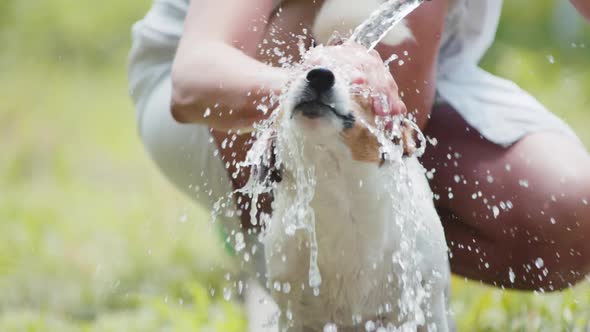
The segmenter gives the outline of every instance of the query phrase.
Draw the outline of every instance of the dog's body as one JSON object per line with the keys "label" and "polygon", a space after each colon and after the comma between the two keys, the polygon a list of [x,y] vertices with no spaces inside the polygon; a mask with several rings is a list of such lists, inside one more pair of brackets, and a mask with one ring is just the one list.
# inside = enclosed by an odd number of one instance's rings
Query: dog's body
{"label": "dog's body", "polygon": [[[327,323],[335,324],[339,331],[365,331],[373,323],[382,327],[403,325],[413,319],[419,331],[447,331],[446,292],[450,277],[444,233],[423,168],[414,155],[398,159],[398,168],[384,166],[379,141],[366,125],[374,122],[370,109],[350,93],[350,87],[342,68],[316,69],[306,72],[290,86],[282,104],[282,117],[277,130],[287,131],[280,134],[294,137],[300,149],[281,145],[281,140],[276,141],[278,157],[283,166],[282,181],[276,186],[272,220],[266,230],[264,241],[269,281],[273,286],[273,296],[282,311],[280,326],[281,331],[323,331]],[[309,205],[315,220],[315,236],[317,240],[317,263],[322,281],[318,287],[310,286],[310,258],[314,253],[314,238],[310,230],[300,229],[288,235],[285,228],[297,198],[297,162],[306,169],[313,169],[315,191]],[[406,174],[390,182],[393,168]],[[412,280],[417,280],[415,293],[407,292]],[[414,300],[420,308],[403,307]],[[402,188],[396,191],[392,185]]]}
{"label": "dog's body", "polygon": [[[270,225],[266,239],[269,278],[282,284],[289,283],[291,291],[287,293],[279,291],[272,295],[281,308],[290,310],[293,317],[294,331],[301,331],[304,326],[313,331],[321,331],[326,323],[335,323],[341,332],[355,325],[354,316],[360,317],[362,322],[370,320],[377,322],[399,324],[397,302],[402,296],[398,278],[405,273],[410,274],[415,271],[403,270],[393,260],[394,254],[401,251],[400,245],[404,230],[395,221],[394,211],[402,211],[413,203],[419,213],[413,222],[420,225],[421,232],[416,233],[415,248],[422,257],[417,269],[420,273],[425,284],[430,283],[431,296],[426,310],[433,315],[426,320],[427,324],[435,324],[439,331],[444,331],[447,325],[445,295],[449,274],[443,230],[433,205],[432,198],[422,167],[414,157],[406,159],[407,176],[413,187],[412,195],[400,197],[395,202],[390,195],[390,189],[384,186],[387,168],[371,163],[352,160],[345,150],[342,155],[336,156],[317,150],[309,158],[319,166],[316,170],[316,190],[311,206],[315,214],[318,249],[318,263],[322,278],[319,296],[315,295],[308,283],[310,255],[308,231],[299,231],[293,236],[286,235],[280,221]],[[279,194],[288,191],[278,187],[275,207],[275,214],[283,211],[293,202],[294,197]],[[281,186],[290,186],[289,180],[286,175]],[[364,332],[364,324],[358,328]]]}

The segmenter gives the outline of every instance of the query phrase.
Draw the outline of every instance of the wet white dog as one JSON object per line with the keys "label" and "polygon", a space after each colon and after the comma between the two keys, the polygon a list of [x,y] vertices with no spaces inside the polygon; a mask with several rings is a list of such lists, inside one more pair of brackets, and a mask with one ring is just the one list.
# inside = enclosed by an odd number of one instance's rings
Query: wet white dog
{"label": "wet white dog", "polygon": [[[425,171],[413,153],[416,145],[409,127],[403,127],[392,154],[399,152],[398,157],[384,158],[384,147],[373,128],[376,119],[362,96],[352,93],[350,80],[344,68],[317,61],[292,82],[284,96],[278,130],[285,131],[278,136],[295,138],[289,146],[286,140],[278,139],[275,144],[282,170],[282,181],[276,186],[272,220],[267,227],[264,240],[269,282],[274,286],[272,295],[281,310],[280,331],[386,331],[393,330],[448,331],[447,301],[450,278],[446,244],[441,223],[433,204],[433,196],[425,176]],[[354,27],[372,11],[367,2],[333,0],[326,2],[316,24],[315,35],[324,38],[346,26],[341,18],[351,18],[349,27]],[[303,226],[290,224],[302,196],[308,199],[309,214],[297,217],[306,220]],[[412,35],[404,25],[385,39],[394,45]],[[314,170],[303,175],[312,177],[313,193],[303,193],[300,170]],[[306,229],[301,227],[315,223],[315,227]]]}

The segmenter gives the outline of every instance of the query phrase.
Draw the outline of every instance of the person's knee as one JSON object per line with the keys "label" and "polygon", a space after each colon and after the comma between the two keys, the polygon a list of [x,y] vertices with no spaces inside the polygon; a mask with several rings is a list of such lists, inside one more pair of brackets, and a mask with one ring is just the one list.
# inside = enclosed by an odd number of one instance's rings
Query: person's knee
{"label": "person's knee", "polygon": [[560,214],[565,232],[565,237],[561,239],[558,248],[562,255],[567,256],[561,262],[566,273],[570,275],[572,281],[576,282],[583,279],[590,271],[590,198],[590,173],[578,178],[575,184],[569,186],[560,208],[561,208]]}
{"label": "person's knee", "polygon": [[568,179],[564,176],[559,180],[559,184],[555,190],[547,194],[549,197],[543,205],[539,207],[541,214],[546,216],[549,221],[549,225],[548,229],[553,229],[556,234],[556,238],[563,237],[571,242],[584,241],[590,238],[590,202],[590,171],[590,156],[587,162],[575,165],[570,170],[571,174]]}
{"label": "person's knee", "polygon": [[[510,247],[508,251],[512,257],[512,268],[521,272],[526,279],[520,287],[528,289],[542,289],[546,291],[555,291],[569,287],[584,279],[590,271],[590,209],[590,157],[577,156],[575,160],[561,161],[542,167],[537,167],[528,173],[531,187],[514,186],[512,191],[517,198],[514,203],[514,209],[504,221],[505,229],[504,236],[497,240]],[[557,170],[553,165],[560,164],[568,166]]]}
{"label": "person's knee", "polygon": [[[528,241],[532,241],[531,252],[525,255],[529,262],[543,262],[548,270],[540,269],[538,279],[539,287],[553,291],[569,287],[582,280],[590,273],[590,223],[590,174],[580,172],[574,181],[560,187],[559,195],[551,194],[550,203],[540,207],[542,219],[536,222],[549,223],[541,231],[540,237],[527,238]],[[534,248],[539,248],[540,253],[534,252]]]}

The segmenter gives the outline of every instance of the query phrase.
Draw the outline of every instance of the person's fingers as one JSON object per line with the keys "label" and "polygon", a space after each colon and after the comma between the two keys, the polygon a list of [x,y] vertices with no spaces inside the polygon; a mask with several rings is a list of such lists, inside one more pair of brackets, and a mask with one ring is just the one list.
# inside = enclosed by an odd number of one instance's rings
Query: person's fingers
{"label": "person's fingers", "polygon": [[380,116],[389,115],[394,115],[405,114],[407,110],[405,104],[401,99],[398,94],[397,87],[392,88],[389,86],[385,86],[372,95],[373,102],[372,100],[373,109],[375,114]]}
{"label": "person's fingers", "polygon": [[367,85],[368,81],[366,74],[361,71],[357,70],[350,72],[350,84],[354,86],[363,86]]}
{"label": "person's fingers", "polygon": [[398,97],[395,101],[391,102],[390,109],[390,115],[403,115],[407,113],[407,108],[404,102],[399,98]]}

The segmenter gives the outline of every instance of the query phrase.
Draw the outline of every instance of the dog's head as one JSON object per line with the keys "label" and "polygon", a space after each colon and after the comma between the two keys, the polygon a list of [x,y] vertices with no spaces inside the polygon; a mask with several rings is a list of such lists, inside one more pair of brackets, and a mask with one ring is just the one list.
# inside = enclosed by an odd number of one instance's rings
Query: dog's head
{"label": "dog's head", "polygon": [[[384,156],[376,129],[378,120],[373,113],[368,91],[360,91],[349,74],[351,70],[346,65],[316,60],[309,63],[291,83],[284,95],[282,103],[284,121],[291,121],[291,128],[300,132],[301,137],[305,144],[330,149],[338,155],[350,155],[354,160],[373,163],[382,164],[384,160]],[[404,121],[394,121],[391,139],[397,144],[402,145],[404,154],[412,154],[417,150],[414,127],[406,125]]]}

